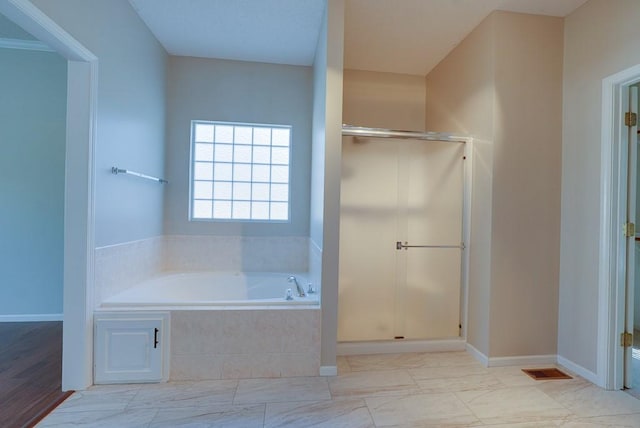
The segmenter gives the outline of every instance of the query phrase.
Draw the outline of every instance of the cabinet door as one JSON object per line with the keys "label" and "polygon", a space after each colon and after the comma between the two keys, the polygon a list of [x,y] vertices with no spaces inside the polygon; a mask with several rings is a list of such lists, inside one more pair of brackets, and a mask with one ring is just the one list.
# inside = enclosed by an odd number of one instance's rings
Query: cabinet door
{"label": "cabinet door", "polygon": [[96,319],[95,339],[95,360],[94,383],[159,382],[163,380],[163,356],[161,339],[163,330],[163,319]]}

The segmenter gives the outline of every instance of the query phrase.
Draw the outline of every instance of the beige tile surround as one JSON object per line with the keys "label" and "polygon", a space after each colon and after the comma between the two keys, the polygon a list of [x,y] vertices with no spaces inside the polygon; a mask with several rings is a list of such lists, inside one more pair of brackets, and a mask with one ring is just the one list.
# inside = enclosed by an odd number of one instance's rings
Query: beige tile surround
{"label": "beige tile surround", "polygon": [[247,378],[317,376],[320,368],[320,309],[314,309],[239,309],[237,310],[206,310],[172,311],[171,332],[171,361],[170,380],[238,379]]}

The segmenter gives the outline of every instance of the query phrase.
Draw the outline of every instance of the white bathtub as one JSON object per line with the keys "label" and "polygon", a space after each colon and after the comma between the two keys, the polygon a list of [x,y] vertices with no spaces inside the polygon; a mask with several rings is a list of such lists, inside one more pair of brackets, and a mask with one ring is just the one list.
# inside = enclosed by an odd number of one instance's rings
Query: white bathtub
{"label": "white bathtub", "polygon": [[[171,272],[143,282],[125,291],[104,300],[101,305],[104,308],[127,307],[180,307],[271,306],[308,305],[319,305],[318,293],[309,294],[305,297],[299,297],[294,283],[288,283],[289,276],[294,275],[299,283],[307,292],[309,280],[306,273],[241,272]],[[293,300],[285,300],[288,288],[292,290]]]}

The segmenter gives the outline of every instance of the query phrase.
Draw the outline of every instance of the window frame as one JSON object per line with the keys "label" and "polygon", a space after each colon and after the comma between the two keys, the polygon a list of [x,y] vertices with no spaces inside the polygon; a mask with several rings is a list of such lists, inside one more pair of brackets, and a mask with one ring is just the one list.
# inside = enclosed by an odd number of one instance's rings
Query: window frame
{"label": "window frame", "polygon": [[[189,183],[188,218],[189,222],[241,223],[266,224],[290,224],[292,211],[292,197],[291,193],[293,131],[293,125],[226,121],[195,119],[190,121],[189,164]],[[286,219],[256,218],[233,218],[233,204],[234,200],[233,187],[236,182],[233,176],[228,182],[232,188],[229,202],[231,202],[231,212],[229,218],[214,217],[215,211],[211,211],[211,217],[194,217],[194,206],[196,200],[208,200],[215,204],[215,194],[213,190],[210,199],[196,199],[194,193],[195,181],[209,181],[207,180],[195,180],[195,172],[196,162],[203,162],[196,160],[196,138],[195,133],[197,124],[201,124],[217,126],[234,126],[234,137],[232,143],[216,143],[215,136],[212,143],[205,143],[212,145],[215,153],[216,144],[229,144],[233,149],[236,144],[235,139],[235,127],[265,128],[269,128],[271,133],[274,129],[287,129],[289,140],[286,146],[288,151],[286,167],[287,167],[287,182],[272,182],[271,173],[268,182],[256,182],[261,184],[265,183],[269,184],[269,196],[267,200],[254,200],[251,193],[248,200],[239,200],[243,202],[248,202],[250,206],[255,202],[277,203],[282,202],[286,203]],[[272,184],[287,184],[287,194],[286,201],[272,200],[271,189]],[[268,164],[258,163],[256,165],[268,165],[270,169],[274,166],[282,166],[286,164],[274,164],[271,156]],[[255,165],[252,154],[251,162],[237,162],[243,164],[251,165],[252,172]],[[212,169],[211,185],[215,182],[215,168]],[[250,182],[238,180],[239,183],[250,183],[251,187],[255,182],[252,177]],[[233,158],[229,163],[233,169],[236,164]],[[267,147],[274,148],[271,141]],[[255,146],[252,141],[249,147]],[[215,155],[211,166],[215,163]],[[271,209],[268,216],[271,217]],[[251,217],[251,207],[249,213]]]}

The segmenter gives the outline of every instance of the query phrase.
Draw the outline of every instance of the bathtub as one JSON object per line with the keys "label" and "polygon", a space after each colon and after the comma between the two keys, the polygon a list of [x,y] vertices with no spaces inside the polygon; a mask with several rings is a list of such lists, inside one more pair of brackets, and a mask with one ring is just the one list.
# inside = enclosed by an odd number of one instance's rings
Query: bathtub
{"label": "bathtub", "polygon": [[[276,377],[318,376],[320,367],[320,350],[321,314],[318,293],[309,294],[303,298],[298,297],[295,285],[286,281],[292,274],[306,291],[308,287],[308,273],[208,272],[168,272],[162,275],[143,282],[103,301],[96,310],[96,314],[109,314],[126,319],[132,314],[140,315],[162,312],[170,314],[167,364],[169,368],[169,379],[174,381]],[[285,300],[287,289],[292,289],[293,300]]]}
{"label": "bathtub", "polygon": [[[309,282],[307,273],[242,272],[170,272],[142,282],[131,288],[104,300],[101,305],[104,308],[127,307],[193,307],[284,306],[319,305],[318,293],[309,293],[304,297],[299,297],[294,283],[289,283],[288,278],[293,275],[301,286],[307,291]],[[289,301],[285,298],[290,288],[293,299]]]}

